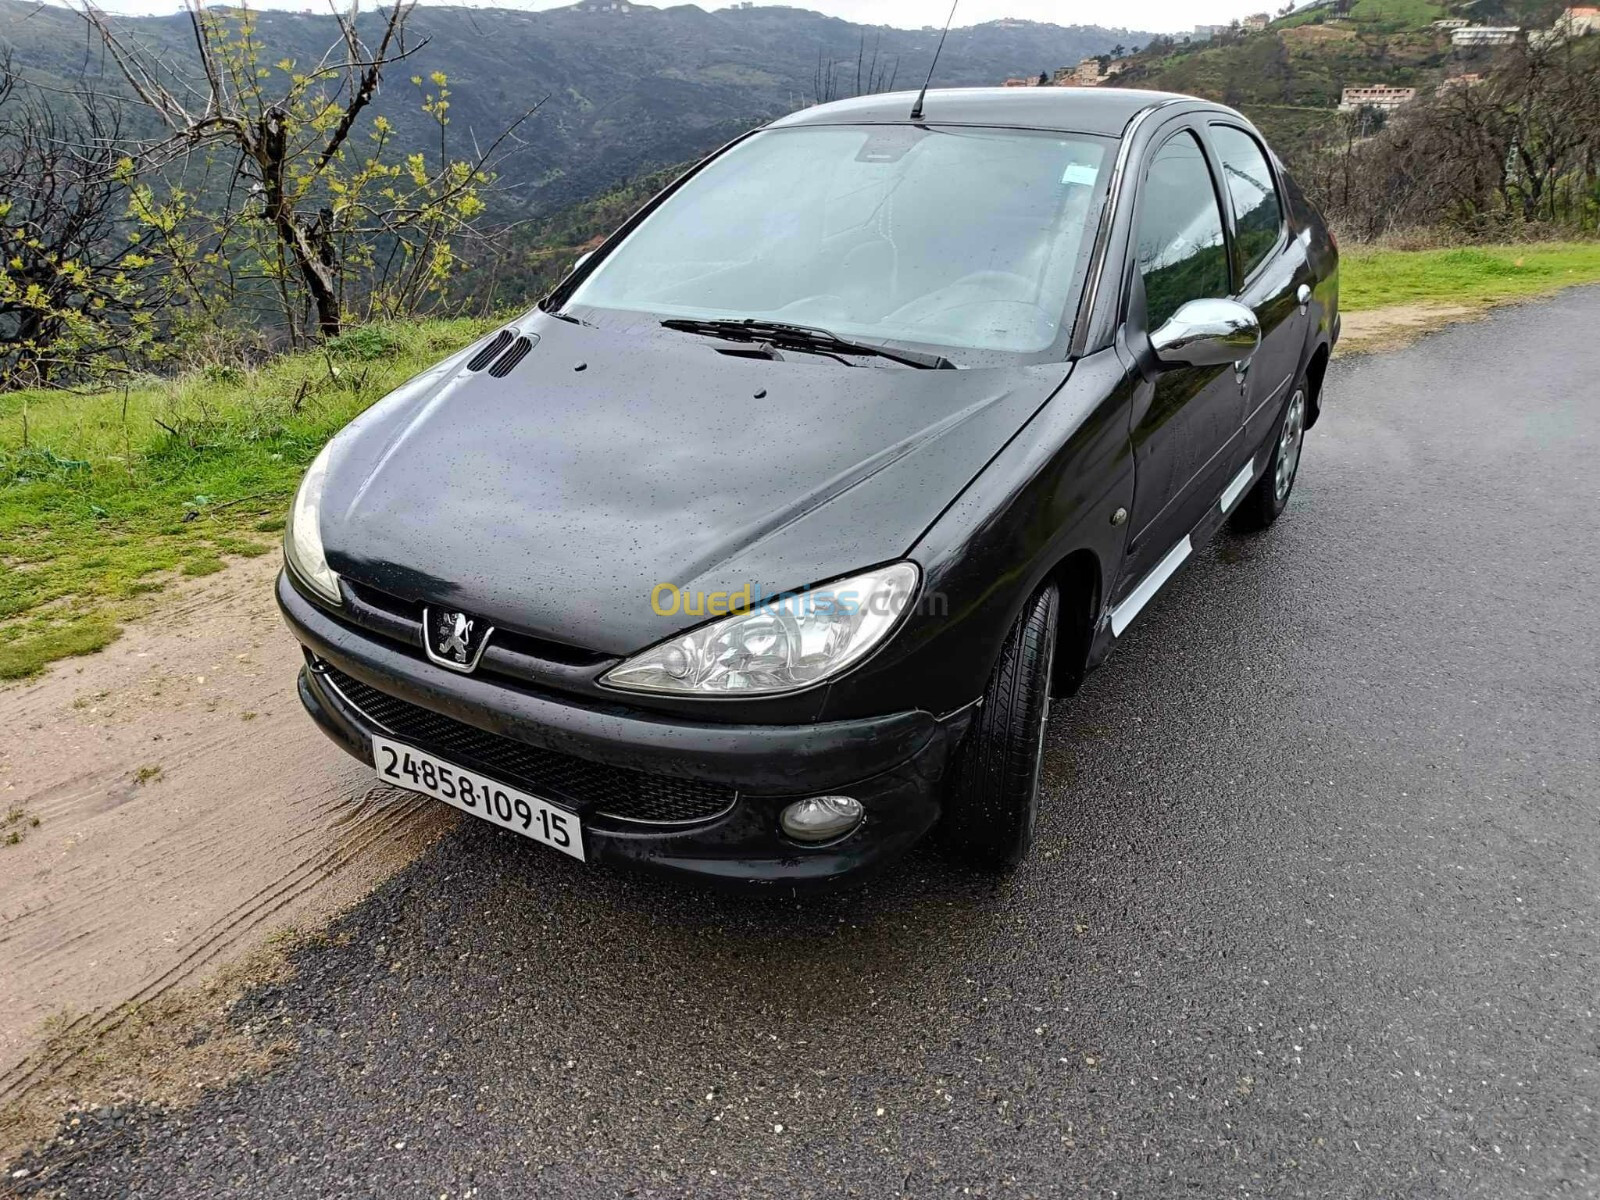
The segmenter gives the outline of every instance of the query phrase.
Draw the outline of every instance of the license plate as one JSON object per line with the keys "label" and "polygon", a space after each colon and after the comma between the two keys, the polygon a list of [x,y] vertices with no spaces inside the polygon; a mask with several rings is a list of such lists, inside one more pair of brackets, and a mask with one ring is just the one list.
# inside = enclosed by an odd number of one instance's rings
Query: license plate
{"label": "license plate", "polygon": [[445,802],[465,812],[552,847],[581,861],[585,859],[580,821],[575,814],[479,774],[447,762],[421,750],[375,736],[371,739],[377,773],[380,781],[425,794]]}

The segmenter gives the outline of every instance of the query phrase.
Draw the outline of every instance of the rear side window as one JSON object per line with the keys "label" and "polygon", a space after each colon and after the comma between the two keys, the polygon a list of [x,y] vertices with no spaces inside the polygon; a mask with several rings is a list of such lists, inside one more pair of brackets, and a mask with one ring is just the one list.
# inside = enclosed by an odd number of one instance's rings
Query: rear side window
{"label": "rear side window", "polygon": [[1226,297],[1231,291],[1221,212],[1206,161],[1196,138],[1186,131],[1171,138],[1156,152],[1144,183],[1136,236],[1136,259],[1145,284],[1149,329],[1156,330],[1184,304],[1194,299]]}
{"label": "rear side window", "polygon": [[1226,180],[1233,208],[1245,275],[1266,259],[1277,241],[1282,223],[1282,207],[1272,172],[1259,142],[1243,131],[1229,126],[1211,126],[1211,137]]}

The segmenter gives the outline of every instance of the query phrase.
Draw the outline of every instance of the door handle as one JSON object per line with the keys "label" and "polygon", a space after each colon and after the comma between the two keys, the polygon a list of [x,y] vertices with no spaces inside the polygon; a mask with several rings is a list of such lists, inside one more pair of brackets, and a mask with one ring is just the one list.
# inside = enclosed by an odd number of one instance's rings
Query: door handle
{"label": "door handle", "polygon": [[1312,294],[1312,290],[1309,285],[1302,283],[1298,288],[1296,294],[1296,299],[1301,315],[1305,314]]}

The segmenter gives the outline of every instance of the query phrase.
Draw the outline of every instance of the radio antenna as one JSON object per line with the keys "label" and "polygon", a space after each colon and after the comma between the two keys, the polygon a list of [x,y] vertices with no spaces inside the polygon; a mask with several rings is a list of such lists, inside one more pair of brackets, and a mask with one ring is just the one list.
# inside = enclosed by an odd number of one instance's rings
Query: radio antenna
{"label": "radio antenna", "polygon": [[954,0],[941,35],[925,82],[912,108],[910,119],[914,121],[923,121],[924,105],[927,91],[930,84],[957,8],[961,0]]}

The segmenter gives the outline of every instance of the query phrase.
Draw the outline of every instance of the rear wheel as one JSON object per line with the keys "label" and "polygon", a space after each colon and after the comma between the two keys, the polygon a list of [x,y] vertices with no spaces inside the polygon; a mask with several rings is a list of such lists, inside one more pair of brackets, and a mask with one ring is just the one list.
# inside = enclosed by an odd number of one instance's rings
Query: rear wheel
{"label": "rear wheel", "polygon": [[1303,379],[1297,382],[1285,410],[1267,467],[1230,518],[1234,529],[1244,532],[1260,531],[1271,525],[1285,508],[1296,478],[1302,451],[1308,411],[1307,386]]}
{"label": "rear wheel", "polygon": [[1058,589],[1052,582],[1035,593],[1009,633],[977,713],[951,767],[939,836],[946,853],[962,862],[985,870],[1009,870],[1024,860],[1033,842],[1060,602]]}

